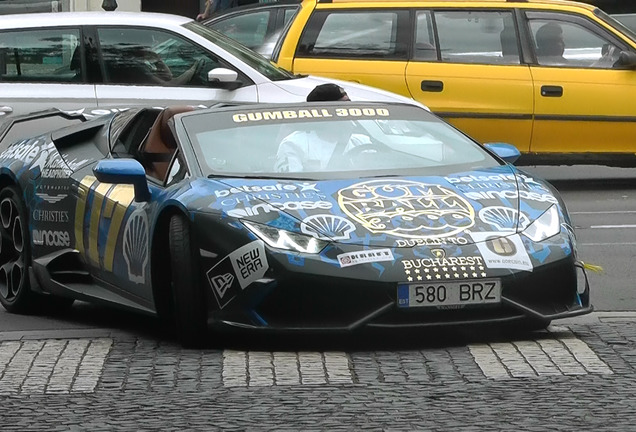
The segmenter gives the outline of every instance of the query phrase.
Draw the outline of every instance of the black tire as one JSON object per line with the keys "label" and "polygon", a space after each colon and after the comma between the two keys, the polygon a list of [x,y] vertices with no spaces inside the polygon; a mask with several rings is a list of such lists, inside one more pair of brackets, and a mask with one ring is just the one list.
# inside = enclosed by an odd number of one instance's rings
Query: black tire
{"label": "black tire", "polygon": [[169,242],[171,273],[171,288],[174,307],[174,317],[177,336],[182,345],[186,347],[197,347],[202,345],[205,337],[207,324],[206,303],[200,284],[198,268],[198,261],[190,232],[188,221],[182,215],[175,215],[171,217],[169,229]]}
{"label": "black tire", "polygon": [[31,313],[37,310],[38,303],[36,294],[31,291],[28,269],[31,263],[30,240],[27,212],[22,201],[20,190],[13,186],[6,186],[0,192],[0,302],[7,311],[14,313]]}

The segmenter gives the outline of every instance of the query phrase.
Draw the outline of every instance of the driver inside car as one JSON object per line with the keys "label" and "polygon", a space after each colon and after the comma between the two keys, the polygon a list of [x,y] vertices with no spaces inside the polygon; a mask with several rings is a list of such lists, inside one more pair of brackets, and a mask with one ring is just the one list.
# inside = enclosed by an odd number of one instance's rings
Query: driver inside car
{"label": "driver inside car", "polygon": [[[343,162],[347,160],[347,155],[352,149],[362,145],[370,145],[371,141],[368,136],[354,132],[355,126],[352,121],[347,120],[338,123],[336,128],[332,122],[326,123],[312,123],[311,129],[294,131],[285,137],[279,145],[275,167],[276,172],[307,172],[327,170],[333,168],[343,167]],[[346,167],[352,165],[344,165]]]}
{"label": "driver inside car", "polygon": [[142,59],[144,66],[144,71],[143,75],[145,80],[151,80],[150,84],[154,84],[170,86],[176,86],[188,84],[198,72],[204,61],[201,59],[195,60],[191,66],[180,75],[174,76],[171,70],[157,53],[143,48],[138,57]]}

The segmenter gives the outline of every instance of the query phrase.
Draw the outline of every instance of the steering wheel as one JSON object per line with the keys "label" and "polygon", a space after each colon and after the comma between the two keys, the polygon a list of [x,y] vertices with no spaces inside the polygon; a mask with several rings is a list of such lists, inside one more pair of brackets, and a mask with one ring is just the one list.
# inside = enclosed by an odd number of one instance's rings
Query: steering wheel
{"label": "steering wheel", "polygon": [[385,145],[381,143],[371,142],[372,143],[361,144],[356,146],[345,152],[343,156],[349,161],[350,165],[355,166],[358,158],[371,156],[376,157],[381,154],[387,153],[391,149]]}

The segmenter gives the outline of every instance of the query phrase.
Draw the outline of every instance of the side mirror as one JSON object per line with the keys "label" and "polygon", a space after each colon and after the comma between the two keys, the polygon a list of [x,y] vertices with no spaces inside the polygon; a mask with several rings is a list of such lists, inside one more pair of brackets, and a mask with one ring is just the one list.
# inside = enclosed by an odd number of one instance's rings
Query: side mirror
{"label": "side mirror", "polygon": [[238,72],[229,69],[223,68],[214,68],[207,73],[208,81],[212,86],[230,90],[234,90],[240,87],[242,84],[238,79]]}
{"label": "side mirror", "polygon": [[136,202],[140,202],[149,201],[151,194],[148,185],[145,171],[142,165],[136,160],[132,159],[122,158],[123,159],[102,160],[93,168],[93,172],[98,181],[105,183],[120,184],[132,184],[134,188]]}
{"label": "side mirror", "polygon": [[488,143],[483,145],[485,147],[506,162],[512,164],[519,159],[521,155],[520,151],[514,146],[510,144],[504,143]]}
{"label": "side mirror", "polygon": [[636,53],[629,51],[621,51],[618,59],[614,65],[615,68],[632,69],[636,69]]}

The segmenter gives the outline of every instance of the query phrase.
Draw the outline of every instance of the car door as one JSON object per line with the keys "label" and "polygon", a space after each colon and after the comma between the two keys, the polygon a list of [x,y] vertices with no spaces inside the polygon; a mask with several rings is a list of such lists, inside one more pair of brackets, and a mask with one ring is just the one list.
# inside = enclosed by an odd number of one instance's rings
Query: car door
{"label": "car door", "polygon": [[[96,36],[99,40],[101,65],[104,82],[96,85],[97,106],[145,105],[152,104],[159,106],[200,103],[205,105],[218,101],[258,101],[257,89],[248,77],[219,56],[205,49],[182,36],[161,29],[129,26],[105,26],[96,28]],[[236,71],[242,86],[235,90],[220,88],[218,84],[208,82],[207,73],[214,68],[224,68]]]}
{"label": "car door", "polygon": [[415,13],[414,40],[411,59],[406,67],[406,80],[410,96],[428,106],[434,112],[480,142],[504,142],[512,144],[522,151],[529,151],[532,126],[533,97],[530,70],[522,61],[518,27],[512,10],[495,10],[461,9],[445,10],[417,9]]}
{"label": "car door", "polygon": [[309,19],[297,45],[291,69],[295,73],[310,74],[352,81],[384,89],[407,96],[409,95],[404,78],[406,63],[409,32],[408,19],[409,11],[405,9],[376,8],[372,9],[317,9],[323,6],[320,3]]}
{"label": "car door", "polygon": [[83,50],[81,31],[80,27],[66,27],[62,28],[45,28],[10,30],[0,31],[0,116],[8,114],[21,114],[53,107],[64,109],[73,109],[96,105],[95,89],[93,84],[88,84],[86,72],[86,62],[82,55]]}
{"label": "car door", "polygon": [[[636,70],[621,68],[617,61],[621,51],[636,52],[635,48],[587,18],[571,14],[548,12],[525,12],[537,63],[530,68],[534,81],[535,115],[531,147],[531,152],[548,153],[591,153],[634,152],[636,148],[634,141],[636,134]],[[544,43],[549,47],[562,46],[560,58],[554,53],[545,54],[541,48]],[[544,38],[553,38],[544,42]]]}

